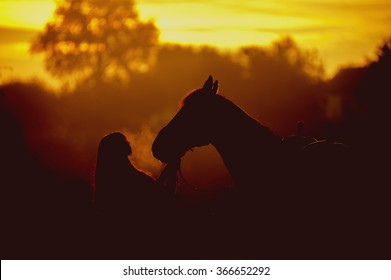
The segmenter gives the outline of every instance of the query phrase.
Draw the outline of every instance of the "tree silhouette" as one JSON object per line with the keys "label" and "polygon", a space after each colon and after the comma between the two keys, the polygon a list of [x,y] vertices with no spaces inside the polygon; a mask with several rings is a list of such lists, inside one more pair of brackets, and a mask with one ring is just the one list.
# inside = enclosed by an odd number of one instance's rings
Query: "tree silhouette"
{"label": "tree silhouette", "polygon": [[252,115],[262,117],[263,121],[273,127],[274,131],[282,135],[290,133],[289,128],[294,129],[296,121],[301,120],[305,122],[306,126],[306,132],[316,128],[316,124],[319,120],[320,116],[323,95],[319,94],[319,89],[324,77],[324,69],[322,61],[316,51],[302,49],[291,37],[282,37],[272,43],[271,48],[267,48],[256,46],[241,47],[239,55],[244,63],[245,79],[246,81],[244,85],[248,93],[251,98],[245,98],[241,104]]}
{"label": "tree silhouette", "polygon": [[154,48],[158,41],[158,29],[152,21],[143,22],[140,19],[133,0],[64,0],[59,2],[54,14],[54,19],[47,23],[44,32],[39,34],[31,46],[31,53],[45,53],[46,68],[53,76],[78,82],[88,82],[95,85],[105,82],[122,81],[128,81],[133,72],[142,72],[146,70],[151,59]]}
{"label": "tree silhouette", "polygon": [[354,89],[353,93],[356,98],[358,105],[361,107],[362,113],[365,113],[366,117],[373,123],[372,126],[380,131],[385,131],[384,127],[388,126],[390,115],[389,105],[391,101],[391,85],[390,81],[391,65],[391,37],[388,38],[378,47],[376,60],[372,62],[365,68],[365,72],[361,80],[357,81],[357,85]]}
{"label": "tree silhouette", "polygon": [[296,78],[311,79],[318,81],[324,78],[324,65],[316,50],[308,50],[300,48],[293,38],[289,37],[283,37],[273,42],[273,43],[270,49],[261,48],[257,46],[243,47],[241,50],[242,55],[248,63],[249,72],[258,75],[260,70],[266,74],[270,72],[271,68],[276,71],[276,77],[281,76],[281,71],[290,72],[289,76],[294,74]]}

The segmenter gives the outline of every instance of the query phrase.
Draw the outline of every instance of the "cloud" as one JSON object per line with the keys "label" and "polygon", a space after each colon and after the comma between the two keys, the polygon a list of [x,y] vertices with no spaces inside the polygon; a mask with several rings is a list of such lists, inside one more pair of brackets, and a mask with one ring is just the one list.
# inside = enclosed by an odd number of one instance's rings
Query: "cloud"
{"label": "cloud", "polygon": [[210,0],[200,0],[196,1],[186,0],[140,0],[135,3],[137,4],[194,4],[195,2],[200,3],[200,2],[209,3],[214,2]]}
{"label": "cloud", "polygon": [[308,33],[312,33],[317,32],[315,33],[324,32],[329,32],[338,30],[339,28],[335,26],[297,26],[299,27],[283,28],[256,28],[255,30],[259,32],[270,33],[287,34]]}
{"label": "cloud", "polygon": [[285,27],[261,27],[259,28],[255,26],[253,27],[245,27],[229,26],[217,27],[181,28],[182,27],[167,29],[168,30],[174,31],[193,32],[213,32],[230,31],[251,32],[269,33],[282,34],[286,34],[309,33],[332,32],[338,31],[341,27],[333,26],[313,26],[309,25],[307,26]]}
{"label": "cloud", "polygon": [[344,12],[347,10],[356,12],[363,11],[367,12],[370,11],[384,11],[391,8],[391,2],[387,1],[362,1],[358,3],[355,1],[334,2],[328,1],[293,1],[292,4],[298,6],[305,7],[316,10],[323,10],[340,11]]}
{"label": "cloud", "polygon": [[12,44],[31,41],[38,32],[38,30],[23,28],[14,28],[2,26],[0,26],[0,44]]}
{"label": "cloud", "polygon": [[378,13],[383,14],[388,12],[386,11],[391,11],[391,1],[369,1],[365,0],[358,3],[355,1],[346,1],[342,2],[338,1],[309,1],[303,0],[284,2],[286,1],[248,1],[244,0],[242,1],[228,1],[224,2],[220,1],[213,1],[218,5],[236,13],[254,14],[258,14],[278,16],[308,17],[311,18],[318,15],[329,15],[352,14],[350,13],[359,14]]}

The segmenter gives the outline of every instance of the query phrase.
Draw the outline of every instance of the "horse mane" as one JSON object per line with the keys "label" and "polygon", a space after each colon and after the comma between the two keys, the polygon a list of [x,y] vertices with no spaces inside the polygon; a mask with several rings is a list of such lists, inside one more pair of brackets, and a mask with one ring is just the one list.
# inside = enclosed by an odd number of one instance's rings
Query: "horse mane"
{"label": "horse mane", "polygon": [[[241,119],[245,122],[245,127],[251,130],[258,136],[264,139],[267,138],[271,139],[271,141],[281,141],[280,137],[273,132],[270,128],[264,125],[258,120],[253,117],[249,114],[246,111],[231,100],[221,94],[211,95],[205,94],[204,96],[201,89],[196,89],[191,91],[184,96],[180,103],[180,108],[186,104],[194,101],[198,102],[200,101],[196,99],[201,95],[207,98],[211,97],[219,101],[222,105],[222,109],[226,112],[231,116],[236,116]],[[202,98],[201,102],[205,101]],[[254,139],[258,139],[255,136]]]}
{"label": "horse mane", "polygon": [[[185,94],[181,101],[180,100],[179,107],[181,108],[186,104],[197,98],[198,94],[201,94],[202,88],[198,89],[195,89]],[[215,94],[217,95],[213,95],[214,97],[224,101],[225,104],[230,106],[242,112],[251,118],[252,118],[250,115],[245,112],[242,108],[237,105],[231,100],[224,96],[220,94]]]}
{"label": "horse mane", "polygon": [[186,94],[184,96],[180,102],[179,104],[179,108],[182,108],[186,103],[191,102],[191,101],[194,97],[194,95],[199,93],[202,89],[195,89],[193,90],[192,90]]}

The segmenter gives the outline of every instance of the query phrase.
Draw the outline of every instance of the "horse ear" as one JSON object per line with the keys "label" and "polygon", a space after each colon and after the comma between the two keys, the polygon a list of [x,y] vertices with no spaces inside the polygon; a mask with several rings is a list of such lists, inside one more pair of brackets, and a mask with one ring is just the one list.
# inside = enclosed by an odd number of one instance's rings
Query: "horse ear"
{"label": "horse ear", "polygon": [[210,75],[204,84],[203,89],[210,90],[212,90],[213,82],[213,77]]}
{"label": "horse ear", "polygon": [[215,94],[216,96],[218,89],[219,85],[218,80],[215,80],[214,84],[213,82],[212,90],[212,94]]}

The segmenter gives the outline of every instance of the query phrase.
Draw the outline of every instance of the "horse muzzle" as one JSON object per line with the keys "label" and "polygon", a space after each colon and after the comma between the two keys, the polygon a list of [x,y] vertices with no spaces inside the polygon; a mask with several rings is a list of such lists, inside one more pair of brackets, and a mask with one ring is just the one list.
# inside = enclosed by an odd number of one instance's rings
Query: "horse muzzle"
{"label": "horse muzzle", "polygon": [[157,137],[154,142],[152,146],[152,152],[154,157],[159,160],[165,163],[176,161],[182,157],[183,157],[186,152],[187,149],[182,149],[178,147],[180,146],[172,142],[170,143],[166,143],[162,141]]}

